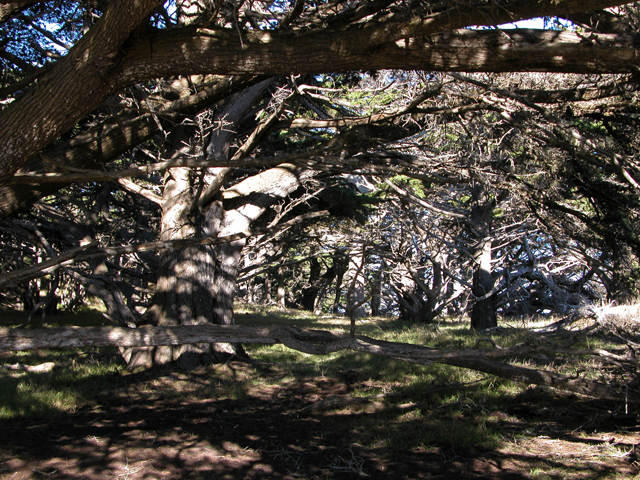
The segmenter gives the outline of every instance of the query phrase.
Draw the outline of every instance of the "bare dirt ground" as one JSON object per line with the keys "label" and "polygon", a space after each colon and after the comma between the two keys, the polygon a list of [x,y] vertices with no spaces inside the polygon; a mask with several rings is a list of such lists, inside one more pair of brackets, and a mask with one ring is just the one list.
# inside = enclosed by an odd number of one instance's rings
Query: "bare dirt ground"
{"label": "bare dirt ground", "polygon": [[[619,407],[572,397],[557,396],[546,402],[535,392],[520,394],[505,411],[493,414],[503,439],[498,447],[487,450],[408,444],[406,449],[389,447],[385,442],[362,442],[363,433],[353,425],[366,425],[367,417],[398,418],[388,411],[420,409],[420,405],[388,405],[383,401],[325,410],[309,408],[325,398],[342,399],[354,388],[342,380],[329,378],[313,382],[295,381],[280,385],[258,385],[235,398],[217,398],[213,379],[225,368],[230,382],[236,376],[255,374],[261,367],[231,364],[209,367],[190,372],[150,372],[113,378],[113,390],[101,393],[93,404],[48,421],[16,419],[0,422],[0,478],[16,480],[33,479],[256,479],[345,479],[350,478],[437,479],[476,478],[509,479],[530,478],[534,479],[569,478],[579,479],[634,478],[639,474],[635,448],[640,444],[640,429],[637,415],[621,413]],[[207,386],[208,395],[194,394],[186,385]],[[458,421],[474,422],[473,414]]]}

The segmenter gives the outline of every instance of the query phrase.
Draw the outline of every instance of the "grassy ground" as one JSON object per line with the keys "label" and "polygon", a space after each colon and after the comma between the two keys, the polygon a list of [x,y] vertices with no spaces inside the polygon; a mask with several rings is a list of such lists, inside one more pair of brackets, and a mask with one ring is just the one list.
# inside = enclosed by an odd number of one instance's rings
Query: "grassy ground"
{"label": "grassy ground", "polygon": [[[352,478],[357,475],[378,478],[602,478],[619,479],[637,476],[635,448],[640,442],[637,412],[620,403],[600,402],[537,387],[521,385],[481,373],[438,364],[423,366],[352,352],[339,352],[324,356],[309,356],[280,346],[245,346],[254,363],[231,362],[187,372],[165,370],[128,374],[114,349],[24,352],[0,356],[0,365],[55,363],[56,369],[42,374],[16,369],[0,368],[0,470],[0,478],[288,478]],[[402,323],[388,318],[361,319],[357,331],[375,338],[447,348],[470,347],[477,341],[465,322],[449,321],[427,326]],[[348,328],[346,319],[241,307],[236,322],[248,325],[285,324],[342,331]],[[541,366],[569,373],[589,371],[594,378],[606,374],[601,367],[581,360],[565,365],[548,358]],[[522,341],[530,335],[523,323],[507,326],[492,338],[503,347]],[[100,316],[87,311],[79,316],[58,319],[57,324],[100,324]],[[605,345],[605,339],[590,338],[589,345]]]}

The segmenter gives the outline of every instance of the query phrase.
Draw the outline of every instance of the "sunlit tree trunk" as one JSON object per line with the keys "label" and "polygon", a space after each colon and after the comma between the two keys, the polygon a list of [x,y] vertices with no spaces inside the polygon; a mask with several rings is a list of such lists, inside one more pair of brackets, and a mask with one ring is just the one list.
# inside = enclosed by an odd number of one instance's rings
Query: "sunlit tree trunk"
{"label": "sunlit tree trunk", "polygon": [[492,218],[494,209],[496,205],[495,199],[488,197],[485,186],[479,182],[473,188],[473,198],[474,204],[472,208],[470,222],[471,231],[475,234],[477,240],[473,248],[474,268],[472,293],[476,300],[471,312],[471,328],[476,331],[480,331],[497,326],[497,296],[489,293],[493,290],[495,282],[492,273]]}
{"label": "sunlit tree trunk", "polygon": [[[233,304],[242,250],[246,240],[216,246],[198,246],[164,252],[161,256],[155,295],[151,306],[145,316],[145,321],[159,326],[217,324],[224,325],[233,324]],[[165,175],[162,205],[161,240],[174,240],[190,238],[223,236],[248,230],[252,221],[263,213],[267,205],[242,205],[232,210],[225,211],[221,192],[215,193],[204,203],[203,196],[209,186],[218,180],[223,184],[224,169],[213,168],[201,173],[188,168],[170,168]],[[219,344],[198,344],[175,347],[157,347],[154,352],[141,350],[134,352],[128,360],[129,368],[148,367],[175,362],[181,368],[190,369],[215,360],[225,360],[231,355],[245,355],[241,345]],[[217,159],[228,159],[231,136],[252,105],[261,98],[269,83],[263,82],[232,97],[216,116],[228,127],[213,132],[207,151],[208,156]],[[202,145],[193,146],[188,132],[178,129],[171,141],[170,157],[204,154]],[[246,196],[252,192],[250,185],[243,192]]]}
{"label": "sunlit tree trunk", "polygon": [[336,314],[339,310],[342,293],[342,286],[345,275],[347,271],[349,262],[348,259],[348,255],[342,254],[342,253],[338,256],[336,256],[336,269],[335,292],[334,302],[331,311]]}
{"label": "sunlit tree trunk", "polygon": [[[305,310],[312,311],[314,310],[315,302],[319,290],[319,286],[321,267],[320,263],[317,258],[314,257],[309,260],[309,275],[307,283],[302,289],[302,296],[300,302],[301,307]],[[314,251],[310,252],[313,256]]]}
{"label": "sunlit tree trunk", "polygon": [[325,302],[326,297],[329,287],[334,280],[336,276],[337,272],[337,266],[336,262],[340,255],[339,251],[335,251],[333,255],[333,259],[331,267],[328,267],[326,271],[322,276],[319,283],[320,283],[319,290],[314,303],[314,313],[318,314],[322,313]]}
{"label": "sunlit tree trunk", "polygon": [[[214,309],[217,297],[216,282],[220,268],[214,246],[198,246],[164,252],[161,257],[155,297],[150,312],[152,323],[162,326],[179,325],[197,325],[221,323]],[[192,174],[189,169],[175,168],[169,171],[165,184],[161,233],[161,240],[169,240],[208,236],[215,236],[219,229],[223,212],[220,202],[214,202],[205,213],[191,212],[194,188]],[[175,360],[181,368],[193,368],[211,357],[212,351],[210,344],[175,347],[158,347],[155,352],[154,364],[165,364]]]}
{"label": "sunlit tree trunk", "polygon": [[359,246],[353,248],[350,253],[349,265],[348,270],[349,286],[347,296],[347,309],[352,317],[362,317],[366,315],[364,304],[365,296],[365,261],[364,248]]}
{"label": "sunlit tree trunk", "polygon": [[380,268],[374,272],[374,279],[372,287],[372,292],[370,304],[371,304],[371,315],[376,316],[380,315],[381,300],[382,290],[383,276],[383,272],[385,267],[385,262],[382,258]]}
{"label": "sunlit tree trunk", "polygon": [[280,267],[277,272],[277,294],[276,303],[282,308],[286,308],[286,298],[285,281],[284,268]]}

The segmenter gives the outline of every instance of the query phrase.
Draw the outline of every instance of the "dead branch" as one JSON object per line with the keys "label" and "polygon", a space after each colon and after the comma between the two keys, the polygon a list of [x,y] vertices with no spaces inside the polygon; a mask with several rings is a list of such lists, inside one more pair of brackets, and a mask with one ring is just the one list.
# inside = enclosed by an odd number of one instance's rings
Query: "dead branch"
{"label": "dead branch", "polygon": [[554,348],[549,346],[521,345],[509,348],[492,349],[439,350],[419,345],[382,341],[363,336],[346,336],[320,330],[305,330],[288,326],[275,326],[261,327],[208,325],[202,326],[161,327],[146,326],[133,329],[117,327],[75,327],[25,330],[0,328],[0,351],[14,351],[51,348],[102,347],[108,346],[134,347],[207,343],[227,343],[283,344],[295,350],[310,354],[320,355],[342,350],[351,350],[388,357],[419,364],[441,363],[483,372],[525,384],[541,385],[602,399],[640,404],[640,392],[620,386],[608,385],[578,376],[572,377],[551,372],[507,364],[495,359],[515,356],[523,356],[541,352],[580,355],[612,356],[630,363],[638,360],[601,350]]}
{"label": "dead branch", "polygon": [[174,240],[165,240],[128,245],[117,247],[104,247],[100,248],[96,242],[91,243],[68,251],[27,268],[4,273],[0,281],[0,287],[15,284],[22,281],[40,277],[50,273],[62,267],[83,261],[111,256],[121,256],[139,252],[168,250],[203,245],[218,245],[232,242],[261,234],[272,233],[284,230],[303,221],[311,220],[328,215],[328,210],[299,215],[288,221],[269,229],[259,229],[247,231],[221,237],[198,237]]}

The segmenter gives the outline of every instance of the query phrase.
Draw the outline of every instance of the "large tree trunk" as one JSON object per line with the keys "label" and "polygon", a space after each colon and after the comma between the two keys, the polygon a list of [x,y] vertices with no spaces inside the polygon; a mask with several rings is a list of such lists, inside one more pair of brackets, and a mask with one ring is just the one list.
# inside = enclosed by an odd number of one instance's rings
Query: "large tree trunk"
{"label": "large tree trunk", "polygon": [[[164,261],[157,287],[157,295],[148,317],[160,324],[198,325],[210,323],[224,325],[233,324],[233,304],[244,239],[221,245],[216,249],[199,247],[187,248],[168,254]],[[183,235],[210,235],[227,236],[248,230],[252,222],[258,219],[275,200],[285,197],[297,189],[305,178],[314,175],[312,171],[295,172],[291,165],[282,165],[248,178],[223,193],[224,200],[242,203],[235,208],[224,211],[220,202],[213,202],[204,216],[194,215],[201,220],[194,223],[188,209],[192,199],[187,178],[178,170],[168,183],[165,192],[167,209],[163,219],[163,233]],[[152,355],[140,349],[128,358],[129,368],[144,367],[175,361],[183,368],[192,368],[202,362],[232,355],[245,355],[240,345],[216,343],[214,347],[204,343],[188,347],[161,347]]]}
{"label": "large tree trunk", "polygon": [[[215,310],[217,295],[216,280],[220,274],[221,267],[214,246],[196,246],[163,252],[161,256],[156,291],[152,305],[146,315],[146,320],[155,325],[164,326],[217,324],[222,323]],[[160,240],[171,240],[205,236],[215,236],[219,231],[223,213],[221,202],[213,202],[204,214],[191,209],[194,188],[192,174],[188,168],[173,168],[166,175],[162,207],[163,211]],[[175,347],[157,347],[151,359],[150,352],[135,354],[129,362],[129,367],[161,365],[175,361],[181,368],[189,369],[212,360],[214,351],[208,343]]]}
{"label": "large tree trunk", "polygon": [[[164,252],[161,257],[154,301],[146,316],[150,323],[162,326],[219,324],[228,325],[233,324],[233,304],[241,255],[245,240],[217,246],[197,246]],[[229,174],[229,169],[211,168],[199,175],[189,168],[173,168],[166,172],[162,206],[161,240],[223,236],[248,230],[252,221],[262,214],[266,207],[256,209],[243,205],[234,210],[225,211],[220,190]],[[175,362],[182,368],[191,369],[214,360],[223,361],[234,355],[246,356],[240,345],[218,343],[159,347],[154,352],[138,351],[128,360],[130,369],[140,366],[147,367]],[[207,150],[208,157],[216,159],[228,159],[232,136],[245,115],[263,95],[272,80],[266,80],[231,97],[225,106],[218,111],[217,119],[227,127],[213,131]],[[181,150],[183,155],[203,152],[191,152],[190,139],[179,131],[173,139],[173,151]],[[242,192],[240,196],[252,193],[250,188]]]}

